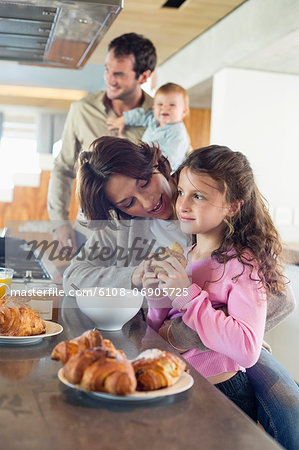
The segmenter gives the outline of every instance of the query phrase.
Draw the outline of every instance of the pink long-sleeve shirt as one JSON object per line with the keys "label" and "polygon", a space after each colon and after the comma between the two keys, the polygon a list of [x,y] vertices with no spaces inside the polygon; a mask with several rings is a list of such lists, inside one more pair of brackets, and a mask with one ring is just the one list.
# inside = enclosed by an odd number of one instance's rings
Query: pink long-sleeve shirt
{"label": "pink long-sleeve shirt", "polygon": [[[250,280],[250,268],[241,264],[235,257],[223,265],[211,258],[196,262],[188,262],[186,269],[187,274],[192,280],[192,285],[172,301],[168,297],[158,298],[147,298],[149,308],[146,322],[157,331],[161,327],[165,320],[170,320],[181,314],[184,322],[197,333],[209,351],[189,350],[182,355],[196,370],[206,377],[216,375],[223,372],[242,371],[255,364],[259,357],[264,333],[267,307],[266,294],[259,281],[256,268],[252,272]],[[227,307],[228,316],[218,308]],[[235,282],[233,278],[238,274],[242,274]],[[186,249],[185,256],[189,253],[190,249]]]}

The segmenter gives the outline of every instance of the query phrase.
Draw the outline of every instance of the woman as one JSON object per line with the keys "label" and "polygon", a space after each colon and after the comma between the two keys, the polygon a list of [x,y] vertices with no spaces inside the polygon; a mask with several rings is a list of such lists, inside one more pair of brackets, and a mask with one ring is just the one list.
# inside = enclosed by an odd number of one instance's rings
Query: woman
{"label": "woman", "polygon": [[[176,184],[174,178],[170,177],[170,167],[168,162],[162,155],[159,149],[142,143],[136,145],[124,139],[112,137],[103,137],[93,142],[90,151],[80,153],[78,180],[78,194],[81,207],[88,221],[100,221],[96,230],[64,274],[64,287],[68,293],[73,282],[82,288],[92,286],[141,287],[142,283],[144,260],[148,254],[160,245],[164,246],[167,239],[170,243],[178,239],[179,233],[175,223],[170,220],[174,218],[173,205],[176,194]],[[299,432],[297,426],[299,415],[299,389],[288,374],[270,354],[263,350],[257,364],[247,371],[256,393],[259,420],[270,435],[288,449],[295,449],[299,440]],[[294,301],[292,294],[278,297],[273,296],[268,301],[266,330],[276,325],[294,309]],[[196,334],[182,322],[175,319],[171,330],[178,343],[172,342],[176,347],[193,348],[203,346]]]}
{"label": "woman", "polygon": [[[176,192],[176,183],[170,175],[171,169],[167,159],[163,156],[158,148],[144,144],[136,145],[125,139],[110,137],[105,137],[94,141],[91,147],[92,151],[82,152],[79,158],[79,166],[77,191],[81,208],[85,216],[96,230],[77,256],[72,261],[72,265],[64,272],[64,285],[67,292],[71,291],[71,281],[82,287],[101,285],[130,288],[142,286],[142,281],[144,260],[149,253],[178,239],[178,235],[183,246],[188,238],[180,233],[177,221],[171,220],[174,216],[173,202]],[[149,220],[154,218],[159,220]]]}

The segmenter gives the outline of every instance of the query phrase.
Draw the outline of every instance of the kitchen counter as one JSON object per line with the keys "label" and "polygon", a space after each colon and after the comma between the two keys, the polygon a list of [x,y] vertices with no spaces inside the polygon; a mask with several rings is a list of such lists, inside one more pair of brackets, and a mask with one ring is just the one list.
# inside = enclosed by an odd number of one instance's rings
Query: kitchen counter
{"label": "kitchen counter", "polygon": [[[195,382],[191,389],[183,393],[149,401],[127,402],[91,398],[86,394],[63,385],[57,378],[57,373],[62,364],[51,360],[50,356],[53,348],[59,341],[72,339],[93,326],[92,322],[77,309],[75,299],[64,297],[58,320],[64,327],[63,333],[54,337],[44,339],[41,343],[25,346],[10,346],[0,345],[0,403],[1,447],[9,449],[38,450],[112,449],[163,449],[179,450],[183,448],[194,449],[240,449],[244,450],[280,448],[266,433],[257,426],[211,384],[191,368],[189,368]],[[103,336],[109,339],[131,359],[144,349],[156,347],[173,351],[161,337],[145,324],[139,314],[117,332],[103,332]]]}

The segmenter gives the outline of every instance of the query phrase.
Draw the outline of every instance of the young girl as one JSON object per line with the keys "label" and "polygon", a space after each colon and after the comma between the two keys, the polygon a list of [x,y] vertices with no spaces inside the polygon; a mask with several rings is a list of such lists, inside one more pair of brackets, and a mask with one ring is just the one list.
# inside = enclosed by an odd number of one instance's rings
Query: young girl
{"label": "young girl", "polygon": [[278,235],[254,181],[252,170],[245,156],[228,148],[216,145],[193,151],[179,169],[178,196],[176,204],[177,215],[183,231],[197,235],[195,245],[184,252],[188,262],[186,269],[173,257],[163,261],[153,261],[147,264],[143,281],[145,289],[154,286],[157,281],[152,270],[152,265],[158,265],[166,271],[158,276],[158,287],[162,293],[168,292],[168,297],[148,298],[149,309],[146,322],[157,331],[168,320],[174,319],[181,313],[184,323],[197,332],[208,351],[192,349],[184,353],[184,357],[190,364],[247,413],[252,419],[256,421],[256,411],[253,391],[246,374],[246,368],[255,364],[260,355],[265,325],[267,298],[270,294],[283,293],[285,281],[278,259],[281,249]]}

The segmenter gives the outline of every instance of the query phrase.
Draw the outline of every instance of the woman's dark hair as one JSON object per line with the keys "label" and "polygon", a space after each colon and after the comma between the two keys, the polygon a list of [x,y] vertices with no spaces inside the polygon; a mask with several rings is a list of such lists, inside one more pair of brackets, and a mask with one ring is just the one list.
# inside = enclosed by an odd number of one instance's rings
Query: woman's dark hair
{"label": "woman's dark hair", "polygon": [[105,192],[105,187],[111,175],[120,174],[137,179],[149,181],[151,178],[155,169],[159,171],[168,180],[170,180],[171,167],[168,161],[162,154],[158,146],[150,146],[142,142],[136,144],[126,139],[109,136],[105,136],[93,141],[88,151],[81,152],[79,156],[79,166],[78,173],[77,194],[81,208],[84,214],[89,221],[100,220],[108,220],[114,218],[116,213],[117,217],[123,219],[132,217],[127,214],[117,209],[107,198]]}
{"label": "woman's dark hair", "polygon": [[133,68],[136,73],[136,79],[143,73],[149,69],[152,73],[155,68],[157,59],[156,50],[153,44],[150,40],[146,38],[141,35],[134,33],[126,33],[116,38],[111,41],[108,47],[108,51],[113,50],[115,58],[118,58],[123,56],[134,55],[135,60]]}
{"label": "woman's dark hair", "polygon": [[[258,274],[267,292],[273,294],[284,292],[285,280],[279,260],[282,251],[282,247],[278,233],[273,223],[264,200],[255,183],[252,169],[245,155],[239,152],[235,152],[225,146],[212,145],[192,151],[187,158],[177,170],[176,178],[184,167],[194,172],[207,174],[217,182],[220,190],[225,196],[227,203],[242,201],[244,202],[236,215],[225,219],[226,227],[220,246],[212,254],[220,264],[236,257],[244,266],[249,264],[252,273],[254,267],[248,253],[247,248],[251,252],[258,265]],[[236,279],[242,274],[235,276]],[[235,251],[228,254],[231,250]]]}

